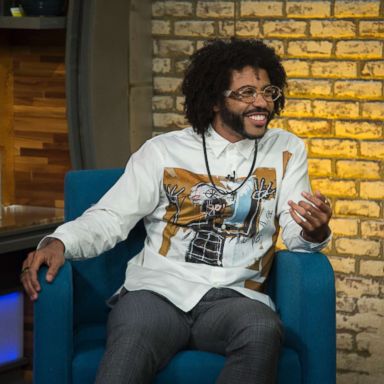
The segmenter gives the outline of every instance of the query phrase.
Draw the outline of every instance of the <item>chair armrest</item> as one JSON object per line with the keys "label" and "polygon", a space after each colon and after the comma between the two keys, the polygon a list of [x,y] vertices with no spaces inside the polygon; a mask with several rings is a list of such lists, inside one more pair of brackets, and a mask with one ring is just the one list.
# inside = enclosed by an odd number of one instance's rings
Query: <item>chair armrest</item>
{"label": "chair armrest", "polygon": [[37,300],[34,305],[34,350],[33,373],[34,378],[33,382],[37,384],[70,384],[72,380],[71,367],[73,348],[73,302],[72,269],[70,262],[66,261],[61,269],[52,283],[47,283],[45,278],[48,267],[42,267],[39,272],[39,281],[41,285],[41,291]]}
{"label": "chair armrest", "polygon": [[326,256],[321,253],[304,253],[285,251],[281,251],[276,253],[275,264],[271,273],[271,284],[270,291],[285,327],[285,345],[297,351],[303,366],[303,382],[307,384],[332,384],[336,382],[336,317],[334,272]]}

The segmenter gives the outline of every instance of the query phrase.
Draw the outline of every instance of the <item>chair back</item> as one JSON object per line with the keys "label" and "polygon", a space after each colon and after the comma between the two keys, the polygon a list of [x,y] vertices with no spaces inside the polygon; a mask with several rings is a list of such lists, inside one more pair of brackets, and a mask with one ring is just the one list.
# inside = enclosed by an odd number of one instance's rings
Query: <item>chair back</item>
{"label": "chair back", "polygon": [[[112,249],[97,257],[78,261],[71,260],[73,271],[74,307],[74,326],[86,323],[105,323],[109,311],[105,301],[121,286],[124,280],[127,261],[141,250],[145,237],[144,225],[141,220],[136,226],[125,241],[120,243]],[[123,169],[108,169],[106,170],[89,170],[68,172],[65,181],[65,221],[69,221],[78,217],[88,208],[99,200],[105,193],[119,178],[123,174]]]}

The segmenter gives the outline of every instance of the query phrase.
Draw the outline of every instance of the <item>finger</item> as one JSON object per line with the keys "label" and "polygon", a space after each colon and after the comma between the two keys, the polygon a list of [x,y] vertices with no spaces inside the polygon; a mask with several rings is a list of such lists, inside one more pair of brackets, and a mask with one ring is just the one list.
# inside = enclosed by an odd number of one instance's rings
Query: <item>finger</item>
{"label": "finger", "polygon": [[305,213],[303,213],[304,216],[315,220],[319,220],[321,222],[326,222],[328,217],[326,212],[322,211],[318,207],[304,201],[300,201],[298,205],[302,208],[306,209],[305,210]]}
{"label": "finger", "polygon": [[295,222],[306,231],[311,231],[312,227],[306,220],[299,215],[295,211],[294,209],[290,209],[290,213]]}
{"label": "finger", "polygon": [[30,277],[29,270],[27,272],[23,273],[23,274],[21,277],[21,281],[23,284],[25,290],[31,300],[33,300],[37,299],[38,294],[36,290],[32,284],[31,281]]}
{"label": "finger", "polygon": [[297,204],[290,200],[289,204],[296,212],[307,220],[313,221],[314,218],[318,219],[317,218],[318,214],[318,210],[310,204],[303,201],[301,201]]}
{"label": "finger", "polygon": [[330,204],[327,198],[318,191],[316,191],[314,196],[311,194],[306,192],[302,192],[302,195],[309,201],[322,211],[328,214],[332,211]]}
{"label": "finger", "polygon": [[56,276],[59,270],[63,264],[58,258],[53,258],[52,261],[49,262],[49,267],[46,275],[46,279],[48,282],[52,282]]}
{"label": "finger", "polygon": [[22,265],[22,270],[20,274],[20,280],[26,292],[31,299],[36,295],[36,291],[32,285],[31,284],[29,273],[30,266],[33,260],[34,252],[30,252],[27,257],[24,261]]}
{"label": "finger", "polygon": [[33,257],[31,265],[30,263],[29,276],[31,284],[35,290],[37,292],[41,290],[40,284],[38,280],[38,276],[37,273],[40,267],[44,262],[44,257],[42,253],[38,251],[35,251]]}

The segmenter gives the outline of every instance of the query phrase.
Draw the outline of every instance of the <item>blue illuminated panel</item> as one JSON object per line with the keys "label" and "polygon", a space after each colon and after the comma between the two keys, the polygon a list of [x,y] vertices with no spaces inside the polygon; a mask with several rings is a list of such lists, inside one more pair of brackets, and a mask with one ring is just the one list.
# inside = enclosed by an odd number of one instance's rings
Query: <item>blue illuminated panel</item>
{"label": "blue illuminated panel", "polygon": [[22,358],[23,354],[23,295],[20,291],[11,293],[0,295],[0,366],[16,361]]}

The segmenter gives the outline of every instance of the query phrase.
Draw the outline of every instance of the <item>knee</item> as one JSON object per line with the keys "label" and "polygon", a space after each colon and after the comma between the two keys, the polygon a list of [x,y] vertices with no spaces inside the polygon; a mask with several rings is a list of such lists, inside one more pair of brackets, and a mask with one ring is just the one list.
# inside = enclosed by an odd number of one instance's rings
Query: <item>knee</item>
{"label": "knee", "polygon": [[283,326],[281,321],[277,315],[273,313],[272,315],[261,319],[256,318],[250,319],[245,319],[242,326],[236,336],[239,342],[244,346],[267,345],[273,345],[277,347],[281,346],[283,338]]}

